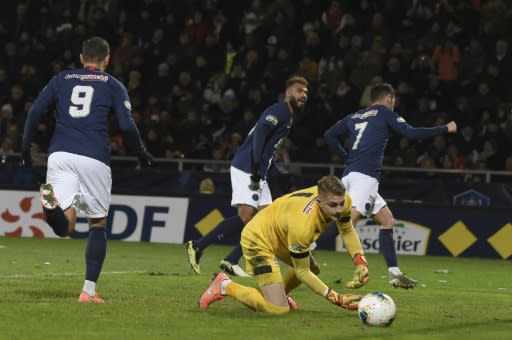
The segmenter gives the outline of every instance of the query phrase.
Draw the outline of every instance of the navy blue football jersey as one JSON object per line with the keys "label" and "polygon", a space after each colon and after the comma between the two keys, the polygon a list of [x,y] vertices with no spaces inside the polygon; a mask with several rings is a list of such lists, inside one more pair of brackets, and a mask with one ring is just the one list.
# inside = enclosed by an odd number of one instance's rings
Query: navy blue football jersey
{"label": "navy blue football jersey", "polygon": [[[383,105],[377,104],[360,110],[343,118],[332,126],[325,132],[324,136],[331,149],[342,159],[346,159],[346,166],[342,176],[344,176],[351,172],[359,172],[378,179],[380,177],[385,148],[388,142],[388,135],[391,130],[409,139],[423,139],[446,133],[448,129],[445,125],[428,128],[415,128],[411,126],[400,116]],[[340,143],[341,138],[348,134],[350,138],[349,149],[347,153]]]}
{"label": "navy blue football jersey", "polygon": [[[292,115],[286,102],[278,102],[268,107],[261,115],[253,128],[249,133],[241,146],[235,155],[232,161],[232,166],[245,172],[250,173],[252,172],[253,159],[257,161],[260,165],[260,174],[263,179],[266,175],[272,164],[273,157],[280,144],[289,133],[292,123]],[[269,133],[264,141],[262,146],[254,146],[254,134],[256,129],[268,129]],[[253,149],[262,150],[261,155],[253,155]]]}
{"label": "navy blue football jersey", "polygon": [[144,151],[138,130],[132,118],[130,101],[126,88],[110,74],[91,67],[65,70],[54,76],[37,97],[29,111],[24,131],[23,142],[23,148],[29,150],[41,116],[54,106],[56,110],[56,125],[49,148],[49,154],[60,151],[81,155],[96,159],[108,165],[110,164],[111,154],[109,136],[108,116],[111,112],[115,113],[120,128],[128,137],[134,153],[139,154]]}

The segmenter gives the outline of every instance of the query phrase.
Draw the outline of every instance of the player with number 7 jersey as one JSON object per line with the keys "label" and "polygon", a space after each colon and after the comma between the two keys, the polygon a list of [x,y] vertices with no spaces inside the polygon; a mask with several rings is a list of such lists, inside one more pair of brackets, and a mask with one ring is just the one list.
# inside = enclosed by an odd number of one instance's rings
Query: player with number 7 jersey
{"label": "player with number 7 jersey", "polygon": [[115,113],[120,129],[124,132],[125,140],[130,151],[138,156],[141,166],[150,166],[152,157],[143,146],[138,129],[132,117],[130,101],[126,88],[116,79],[104,71],[109,63],[110,49],[108,42],[99,37],[93,37],[83,42],[80,58],[84,68],[67,69],[54,76],[36,98],[28,113],[23,136],[22,151],[22,165],[30,168],[32,162],[31,145],[36,133],[39,122],[45,113],[55,108],[56,124],[48,152],[46,183],[40,186],[40,198],[46,222],[59,237],[67,237],[75,228],[77,211],[81,211],[88,218],[89,232],[85,255],[86,259],[86,269],[84,287],[77,301],[85,303],[103,303],[104,301],[96,291],[96,286],[106,254],[106,220],[111,200],[112,179],[110,165],[111,156],[108,120],[111,113]]}
{"label": "player with number 7 jersey", "polygon": [[[447,124],[433,127],[413,127],[407,123],[405,119],[393,111],[395,106],[396,96],[394,88],[388,83],[380,83],[373,87],[370,94],[372,104],[354,113],[349,114],[329,128],[323,135],[332,152],[339,156],[341,160],[346,160],[346,166],[342,176],[342,181],[353,200],[351,217],[353,225],[357,226],[358,221],[364,216],[374,219],[380,227],[379,234],[379,249],[383,254],[387,264],[391,286],[409,289],[416,286],[417,281],[408,277],[400,271],[394,246],[393,235],[394,218],[387,204],[378,191],[384,154],[390,132],[395,132],[409,139],[423,139],[447,133],[455,133],[457,129],[456,123],[452,121]],[[348,152],[343,148],[341,141],[345,136],[349,136],[349,147]]]}

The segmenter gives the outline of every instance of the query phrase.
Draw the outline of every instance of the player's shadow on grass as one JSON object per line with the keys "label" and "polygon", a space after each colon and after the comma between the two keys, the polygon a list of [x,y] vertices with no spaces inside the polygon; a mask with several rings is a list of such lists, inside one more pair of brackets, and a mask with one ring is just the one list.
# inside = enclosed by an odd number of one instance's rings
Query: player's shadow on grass
{"label": "player's shadow on grass", "polygon": [[184,276],[184,274],[183,273],[173,272],[169,272],[151,271],[147,271],[149,272],[144,272],[138,273],[138,275],[149,276]]}
{"label": "player's shadow on grass", "polygon": [[77,294],[74,292],[58,290],[59,289],[37,289],[31,290],[19,289],[14,292],[17,294],[31,297],[31,298],[43,300],[48,299],[65,299],[76,298]]}
{"label": "player's shadow on grass", "polygon": [[327,320],[332,319],[333,322],[338,322],[342,320],[350,321],[357,317],[357,311],[351,311],[342,309],[337,307],[333,310],[328,308],[324,311],[319,309],[310,309],[306,306],[302,307],[299,306],[299,310],[290,312],[282,315],[274,315],[262,312],[256,312],[234,301],[225,301],[224,304],[218,303],[212,306],[207,310],[200,310],[196,307],[189,310],[194,311],[199,311],[203,317],[212,318],[219,318],[219,320],[226,318],[233,320],[239,320],[245,322],[252,322],[259,319],[263,320],[267,318],[277,318],[281,317],[295,319],[299,319],[306,323],[304,324],[305,328],[309,322],[306,320],[313,320],[321,316],[321,318]]}

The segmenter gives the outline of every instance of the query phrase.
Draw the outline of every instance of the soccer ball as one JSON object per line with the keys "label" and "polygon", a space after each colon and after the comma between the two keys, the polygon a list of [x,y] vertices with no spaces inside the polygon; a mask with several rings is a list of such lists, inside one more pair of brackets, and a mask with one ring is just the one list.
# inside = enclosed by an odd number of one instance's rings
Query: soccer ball
{"label": "soccer ball", "polygon": [[395,318],[396,314],[396,306],[392,298],[387,294],[380,292],[376,292],[365,295],[358,304],[358,311],[359,317],[364,324],[366,325],[378,327],[385,327],[391,325]]}

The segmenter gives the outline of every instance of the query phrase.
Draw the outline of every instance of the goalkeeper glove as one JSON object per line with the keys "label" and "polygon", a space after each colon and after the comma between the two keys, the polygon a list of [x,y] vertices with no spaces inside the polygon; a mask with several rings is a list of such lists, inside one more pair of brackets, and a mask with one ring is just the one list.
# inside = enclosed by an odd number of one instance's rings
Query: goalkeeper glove
{"label": "goalkeeper glove", "polygon": [[250,180],[251,182],[249,186],[250,190],[255,191],[257,191],[261,189],[260,184],[261,177],[259,173],[259,164],[255,163],[252,168],[252,173],[250,177]]}
{"label": "goalkeeper glove", "polygon": [[330,302],[340,307],[351,310],[355,310],[358,308],[358,304],[362,297],[361,295],[349,294],[342,294],[335,291],[329,288],[327,293],[325,296]]}
{"label": "goalkeeper glove", "polygon": [[368,265],[365,256],[359,253],[354,256],[355,271],[353,276],[352,281],[348,282],[345,286],[352,289],[359,288],[366,284],[369,280],[368,269]]}

